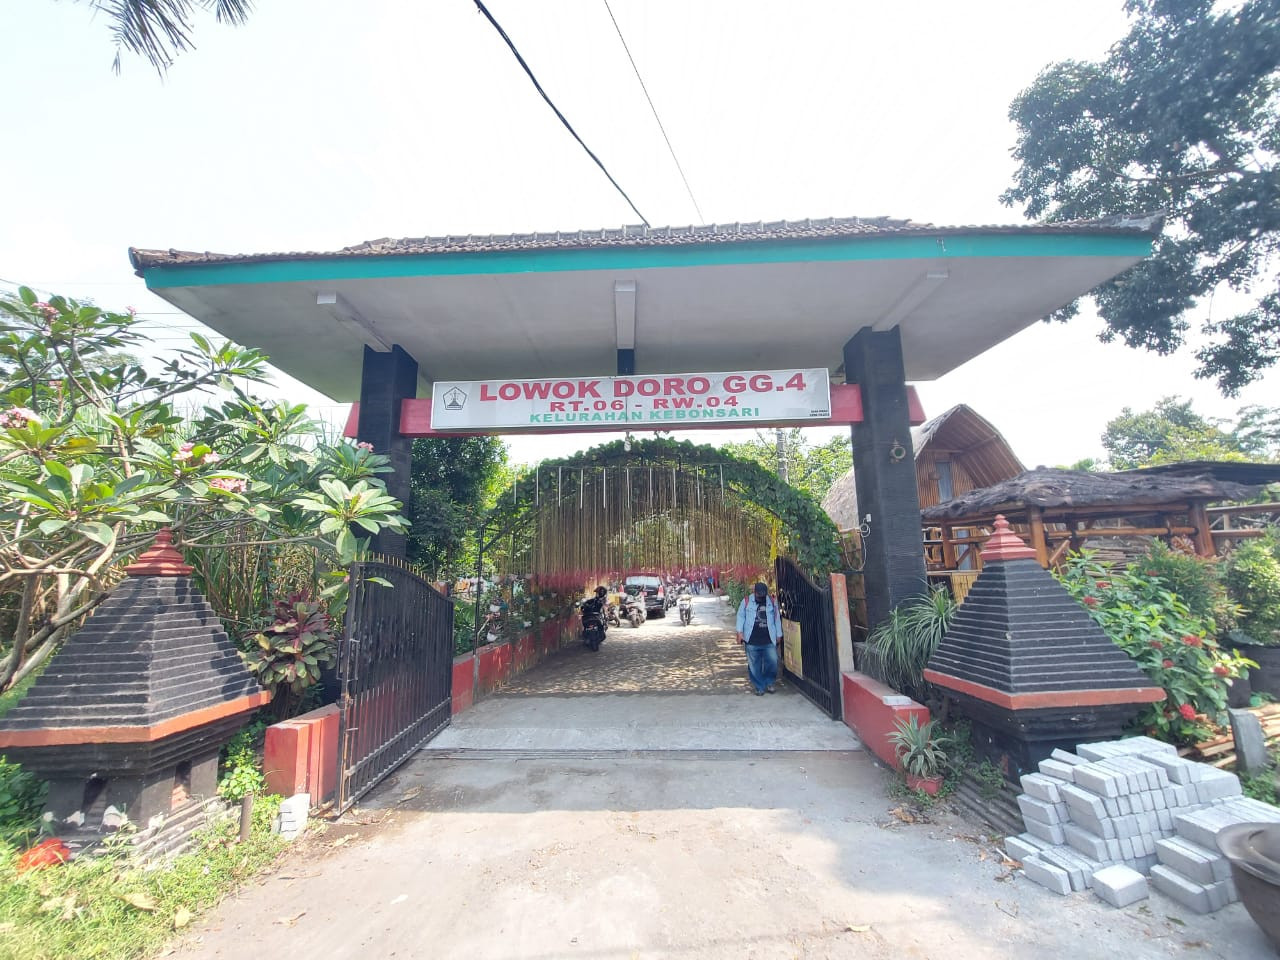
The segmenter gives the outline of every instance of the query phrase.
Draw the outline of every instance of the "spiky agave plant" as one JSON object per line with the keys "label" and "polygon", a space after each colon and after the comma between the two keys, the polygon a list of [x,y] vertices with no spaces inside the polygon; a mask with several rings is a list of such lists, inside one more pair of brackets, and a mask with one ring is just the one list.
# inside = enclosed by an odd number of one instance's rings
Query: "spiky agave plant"
{"label": "spiky agave plant", "polygon": [[943,638],[958,606],[945,587],[940,587],[918,597],[907,600],[892,611],[888,619],[876,628],[869,637],[869,642],[880,665],[883,681],[898,690],[917,699],[923,699],[925,688],[923,670]]}
{"label": "spiky agave plant", "polygon": [[933,719],[921,724],[913,713],[907,718],[898,720],[894,730],[889,734],[888,738],[898,757],[904,771],[909,775],[923,779],[940,776],[947,766],[946,739],[936,736],[936,723]]}

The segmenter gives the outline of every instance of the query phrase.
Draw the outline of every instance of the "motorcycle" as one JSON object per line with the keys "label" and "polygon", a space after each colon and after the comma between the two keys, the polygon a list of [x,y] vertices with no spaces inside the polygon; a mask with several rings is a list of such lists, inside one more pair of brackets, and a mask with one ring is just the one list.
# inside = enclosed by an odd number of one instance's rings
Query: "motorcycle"
{"label": "motorcycle", "polygon": [[583,645],[594,651],[598,651],[605,638],[607,628],[604,617],[599,610],[584,609],[581,614],[582,622],[581,636]]}
{"label": "motorcycle", "polygon": [[687,592],[682,592],[677,599],[677,606],[681,623],[686,626],[691,624],[692,612],[692,596]]}
{"label": "motorcycle", "polygon": [[647,615],[644,601],[641,596],[629,595],[623,601],[623,614],[631,623],[633,628],[637,628],[647,619]]}

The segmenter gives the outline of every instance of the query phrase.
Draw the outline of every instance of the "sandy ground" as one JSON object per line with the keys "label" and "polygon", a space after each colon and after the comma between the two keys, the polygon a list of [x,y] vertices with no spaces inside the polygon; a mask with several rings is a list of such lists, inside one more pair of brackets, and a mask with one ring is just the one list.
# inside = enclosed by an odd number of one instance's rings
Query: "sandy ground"
{"label": "sandy ground", "polygon": [[[1085,894],[1064,898],[1046,892],[1006,864],[993,838],[942,811],[919,817],[889,794],[890,779],[855,742],[824,740],[832,725],[795,693],[759,698],[735,690],[740,680],[704,656],[703,688],[683,698],[670,689],[628,696],[554,688],[558,683],[590,684],[590,667],[570,668],[569,660],[529,673],[518,695],[501,696],[462,716],[448,733],[457,736],[420,753],[339,823],[303,839],[275,872],[221,905],[178,948],[182,957],[400,958],[1071,958],[1129,960],[1174,956],[1244,959],[1276,956],[1238,904],[1209,917],[1196,917],[1155,894],[1151,900],[1118,912]],[[735,723],[711,724],[724,748],[684,745],[655,730],[702,711],[749,728],[752,720],[772,722],[786,746],[755,750],[732,738]],[[612,749],[564,746],[568,728],[592,715],[629,733]],[[626,641],[612,632],[595,665],[643,640],[679,645],[665,637],[682,629],[654,621],[633,632]],[[804,726],[818,747],[803,750]],[[539,705],[543,723],[531,723],[529,711]]]}

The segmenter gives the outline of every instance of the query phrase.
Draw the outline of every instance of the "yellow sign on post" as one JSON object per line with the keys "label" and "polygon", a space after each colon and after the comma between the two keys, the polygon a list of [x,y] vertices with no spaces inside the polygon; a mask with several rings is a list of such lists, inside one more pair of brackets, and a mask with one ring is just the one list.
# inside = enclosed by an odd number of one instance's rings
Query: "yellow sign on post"
{"label": "yellow sign on post", "polygon": [[783,639],[783,661],[787,670],[798,676],[803,676],[801,636],[801,624],[797,621],[782,619]]}

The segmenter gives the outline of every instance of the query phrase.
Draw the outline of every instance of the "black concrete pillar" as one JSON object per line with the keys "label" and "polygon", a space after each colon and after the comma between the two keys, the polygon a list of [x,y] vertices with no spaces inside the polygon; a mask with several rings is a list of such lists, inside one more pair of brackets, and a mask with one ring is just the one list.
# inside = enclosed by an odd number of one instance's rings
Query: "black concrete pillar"
{"label": "black concrete pillar", "polygon": [[874,628],[902,601],[925,590],[922,534],[900,332],[898,328],[883,333],[864,328],[844,346],[845,381],[861,387],[864,420],[852,426],[852,448],[860,519],[870,530],[864,541],[864,580],[869,625]]}
{"label": "black concrete pillar", "polygon": [[[416,397],[418,369],[417,362],[397,344],[388,352],[379,352],[364,346],[360,404],[357,430],[358,440],[372,444],[375,452],[390,457],[393,473],[381,475],[389,493],[405,504],[406,516],[410,505],[410,487],[412,439],[400,435],[400,419],[402,400]],[[406,538],[403,534],[384,532],[374,537],[372,547],[376,552],[403,558],[406,553]]]}

